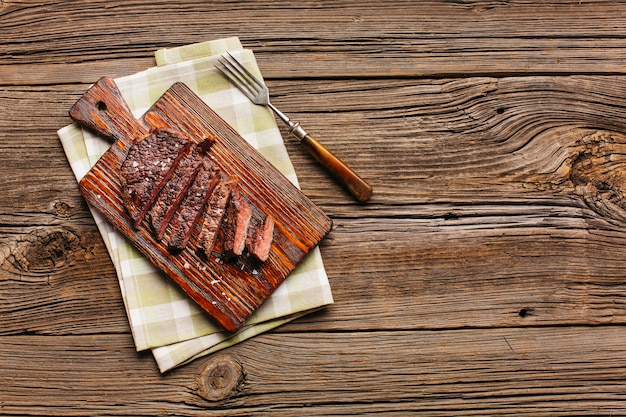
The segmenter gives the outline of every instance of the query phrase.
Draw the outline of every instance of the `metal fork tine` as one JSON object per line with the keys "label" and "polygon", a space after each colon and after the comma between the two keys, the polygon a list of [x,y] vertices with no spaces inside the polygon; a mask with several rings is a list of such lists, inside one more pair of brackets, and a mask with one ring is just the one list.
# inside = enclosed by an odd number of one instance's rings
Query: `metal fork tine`
{"label": "metal fork tine", "polygon": [[248,84],[239,79],[235,73],[231,72],[229,68],[225,66],[225,64],[220,61],[224,68],[217,66],[216,67],[229,81],[249,99],[252,100],[255,93],[248,88]]}
{"label": "metal fork tine", "polygon": [[229,53],[230,59],[224,55],[219,61],[222,67],[217,67],[239,90],[251,100],[254,101],[257,95],[261,93],[263,89],[259,84],[258,80],[230,54]]}
{"label": "metal fork tine", "polygon": [[217,67],[217,69],[229,79],[242,93],[252,100],[257,93],[256,91],[251,88],[249,83],[244,79],[243,80],[239,74],[229,67],[228,63],[222,62],[220,61],[223,67]]}
{"label": "metal fork tine", "polygon": [[250,80],[257,86],[258,90],[261,90],[266,86],[258,79],[244,66],[235,58],[228,51],[227,53],[228,57],[230,57],[229,62],[242,76],[246,76]]}

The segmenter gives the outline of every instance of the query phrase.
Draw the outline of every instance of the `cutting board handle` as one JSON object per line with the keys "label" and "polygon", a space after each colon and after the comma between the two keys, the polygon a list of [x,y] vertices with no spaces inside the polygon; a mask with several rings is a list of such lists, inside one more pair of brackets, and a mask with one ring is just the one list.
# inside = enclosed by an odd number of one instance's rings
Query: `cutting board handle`
{"label": "cutting board handle", "polygon": [[143,137],[150,131],[147,127],[134,117],[113,79],[109,77],[102,77],[88,90],[81,97],[72,107],[69,112],[71,118],[80,124],[100,134],[113,140],[120,140],[132,142],[137,137]]}

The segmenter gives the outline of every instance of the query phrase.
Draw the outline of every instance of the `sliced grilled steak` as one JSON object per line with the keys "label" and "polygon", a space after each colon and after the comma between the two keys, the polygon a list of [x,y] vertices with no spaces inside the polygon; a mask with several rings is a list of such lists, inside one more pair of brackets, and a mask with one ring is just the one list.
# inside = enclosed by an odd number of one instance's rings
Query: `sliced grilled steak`
{"label": "sliced grilled steak", "polygon": [[171,227],[168,242],[169,249],[173,251],[180,251],[186,246],[190,236],[195,226],[202,214],[205,206],[220,178],[219,171],[209,160],[203,159],[202,166],[187,193],[180,206],[174,215],[170,223]]}
{"label": "sliced grilled steak", "polygon": [[210,198],[207,205],[202,226],[201,233],[199,240],[199,245],[208,258],[214,249],[217,238],[226,210],[231,194],[232,190],[236,188],[239,179],[231,177],[221,182],[217,185]]}
{"label": "sliced grilled steak", "polygon": [[151,226],[158,240],[162,239],[167,225],[178,207],[188,191],[202,165],[201,149],[197,146],[191,146],[179,161],[170,178],[167,182],[153,205],[149,210],[148,215]]}
{"label": "sliced grilled steak", "polygon": [[222,253],[228,258],[230,258],[242,255],[245,248],[247,233],[252,215],[252,209],[241,194],[238,188],[235,188],[231,194],[230,202],[227,208],[224,224],[224,236]]}
{"label": "sliced grilled steak", "polygon": [[258,261],[264,262],[268,259],[273,239],[273,235],[275,224],[275,222],[272,216],[269,215],[265,217],[264,221],[259,224],[253,229],[248,246],[249,253],[255,257]]}
{"label": "sliced grilled steak", "polygon": [[159,192],[176,166],[178,161],[191,143],[188,138],[178,132],[167,129],[156,129],[144,138],[137,139],[130,148],[126,158],[121,167],[120,176],[124,205],[136,228],[138,227],[148,210],[155,200]]}

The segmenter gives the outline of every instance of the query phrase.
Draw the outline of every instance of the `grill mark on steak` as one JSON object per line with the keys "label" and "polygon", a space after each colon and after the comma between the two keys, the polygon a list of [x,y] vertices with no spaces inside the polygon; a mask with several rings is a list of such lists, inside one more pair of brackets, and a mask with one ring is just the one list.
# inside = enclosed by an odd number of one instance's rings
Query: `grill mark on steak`
{"label": "grill mark on steak", "polygon": [[171,176],[148,213],[150,224],[155,235],[158,240],[162,239],[166,228],[173,215],[188,191],[202,165],[202,161],[200,153],[204,151],[198,146],[191,146],[179,161]]}
{"label": "grill mark on steak", "polygon": [[267,215],[264,220],[254,227],[248,242],[248,252],[252,255],[259,261],[264,262],[268,259],[273,239],[273,235],[275,222],[272,216]]}
{"label": "grill mark on steak", "polygon": [[130,148],[126,158],[122,164],[120,174],[123,201],[129,215],[133,221],[134,227],[138,228],[146,213],[156,199],[159,192],[176,166],[178,161],[191,143],[189,139],[170,129],[158,129],[152,131],[149,135],[134,142]]}
{"label": "grill mark on steak", "polygon": [[242,255],[245,247],[248,227],[252,216],[252,210],[250,206],[242,195],[237,187],[231,193],[230,203],[228,205],[224,225],[223,253],[227,258],[231,258]]}
{"label": "grill mark on steak", "polygon": [[199,241],[199,246],[208,258],[213,251],[231,194],[232,190],[237,186],[238,178],[234,177],[230,177],[217,185],[208,202],[201,230]]}
{"label": "grill mark on steak", "polygon": [[171,227],[168,242],[169,249],[176,252],[181,250],[186,246],[188,241],[195,226],[203,212],[205,206],[220,178],[219,170],[207,159],[203,159],[202,167],[192,184],[170,223]]}

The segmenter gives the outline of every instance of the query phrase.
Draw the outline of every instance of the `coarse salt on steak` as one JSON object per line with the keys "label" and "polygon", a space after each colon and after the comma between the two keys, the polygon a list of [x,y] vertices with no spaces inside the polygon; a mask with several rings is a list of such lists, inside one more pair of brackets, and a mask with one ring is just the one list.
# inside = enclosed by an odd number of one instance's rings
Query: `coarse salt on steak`
{"label": "coarse salt on steak", "polygon": [[152,205],[161,189],[170,176],[178,161],[185,152],[191,143],[189,139],[178,132],[168,129],[155,129],[146,137],[135,140],[129,149],[127,156],[122,164],[120,172],[120,180],[124,205],[133,222],[136,229],[144,218],[146,213]]}

